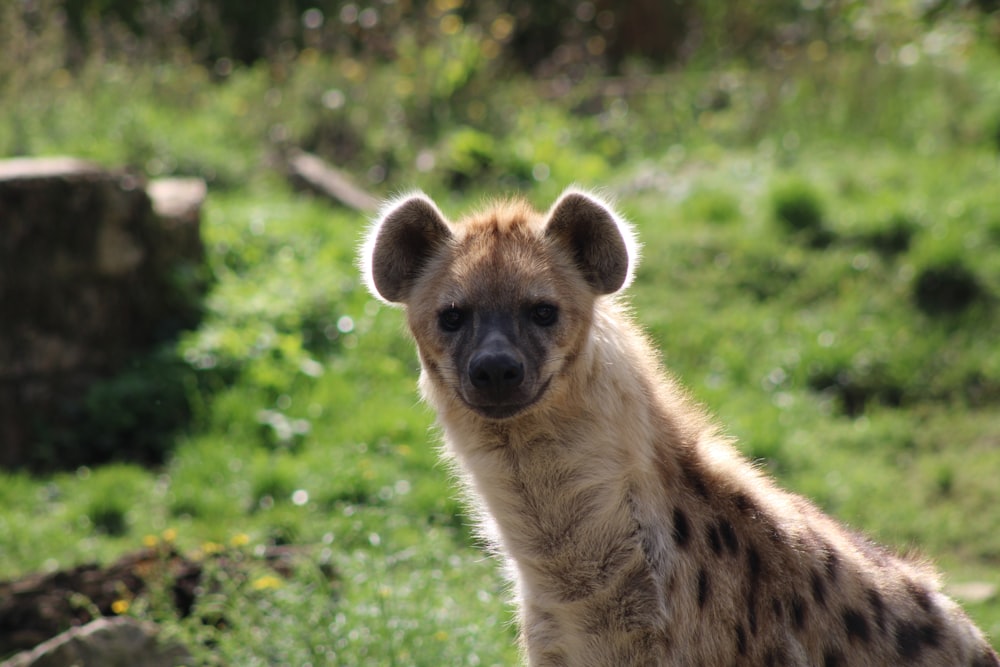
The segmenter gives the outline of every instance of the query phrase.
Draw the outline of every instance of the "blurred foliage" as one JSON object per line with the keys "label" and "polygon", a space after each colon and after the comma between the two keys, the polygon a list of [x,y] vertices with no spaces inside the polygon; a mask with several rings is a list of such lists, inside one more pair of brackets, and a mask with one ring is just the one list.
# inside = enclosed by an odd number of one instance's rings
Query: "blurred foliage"
{"label": "blurred foliage", "polygon": [[808,182],[794,178],[775,187],[772,193],[772,204],[775,218],[785,231],[813,246],[822,247],[828,245],[831,239],[831,233],[826,227],[824,219],[825,213],[820,196]]}
{"label": "blurred foliage", "polygon": [[360,2],[339,0],[289,0],[271,3],[248,3],[235,0],[203,0],[197,3],[178,0],[39,0],[21,5],[26,25],[37,27],[54,17],[65,26],[71,59],[97,47],[143,56],[170,54],[182,46],[203,63],[225,57],[247,63],[284,58],[305,47],[327,53],[382,60],[396,59],[398,44],[413,36],[426,45],[439,33],[454,34],[471,25],[490,51],[512,64],[531,70],[547,64],[597,62],[614,66],[629,57],[640,56],[659,62],[676,62],[708,48],[724,56],[758,55],[763,45],[836,35],[851,14],[866,6],[861,2],[820,3],[777,0],[737,8],[716,0],[683,0],[675,2],[608,0],[559,0],[543,3],[515,0],[468,2],[461,0],[409,0]]}
{"label": "blurred foliage", "polygon": [[219,384],[204,373],[200,373],[177,355],[176,341],[169,341],[148,352],[138,354],[113,376],[96,380],[82,391],[82,396],[60,400],[53,408],[58,414],[39,415],[32,426],[33,442],[20,464],[35,472],[71,469],[84,465],[96,465],[114,461],[128,461],[149,465],[160,465],[166,460],[179,434],[196,414],[203,399],[206,384]]}
{"label": "blurred foliage", "polygon": [[244,62],[287,59],[304,47],[335,55],[385,61],[398,59],[400,45],[415,38],[423,47],[440,37],[466,31],[483,45],[484,52],[524,71],[550,71],[570,65],[597,66],[614,72],[633,57],[662,65],[708,58],[714,61],[740,59],[761,63],[783,58],[788,49],[821,44],[834,47],[886,39],[893,23],[903,18],[933,23],[957,12],[996,13],[995,1],[913,3],[891,0],[872,3],[859,0],[779,0],[737,5],[719,0],[558,0],[542,3],[520,0],[289,0],[271,3],[248,3],[235,0],[36,0],[21,4],[26,23],[35,26],[54,17],[65,26],[71,59],[91,51],[95,46],[145,57],[175,53],[181,47],[203,63],[225,58]]}
{"label": "blurred foliage", "polygon": [[[748,146],[772,139],[778,152],[793,153],[798,144],[839,134],[916,145],[932,152],[952,143],[996,145],[1000,100],[990,62],[1000,33],[1000,14],[983,3],[937,3],[773,0],[767,3],[576,1],[413,1],[236,3],[229,0],[186,2],[178,0],[36,0],[0,4],[0,40],[6,47],[0,66],[0,94],[14,103],[0,132],[0,153],[15,155],[68,151],[106,163],[126,162],[152,175],[199,175],[216,188],[244,185],[290,146],[312,151],[355,174],[370,187],[387,191],[419,182],[428,190],[511,189],[540,183],[598,180],[604,170],[705,141]],[[191,118],[180,133],[165,131],[182,112]]]}

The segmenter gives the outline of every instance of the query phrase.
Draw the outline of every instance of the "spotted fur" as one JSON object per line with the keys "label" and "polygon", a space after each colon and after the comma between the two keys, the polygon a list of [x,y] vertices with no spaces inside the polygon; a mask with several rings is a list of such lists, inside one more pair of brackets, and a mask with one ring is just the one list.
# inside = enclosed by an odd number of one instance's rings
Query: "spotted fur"
{"label": "spotted fur", "polygon": [[927,565],[903,558],[840,526],[804,498],[783,491],[742,458],[670,377],[616,295],[631,280],[638,250],[630,226],[600,197],[570,189],[544,214],[519,201],[499,202],[453,225],[423,194],[392,201],[372,229],[364,251],[365,274],[375,296],[404,305],[422,364],[421,394],[437,411],[448,457],[455,459],[487,535],[510,566],[518,597],[522,640],[528,663],[535,666],[648,665],[872,667],[889,665],[999,667],[1000,662],[981,633],[941,590],[935,574]]}

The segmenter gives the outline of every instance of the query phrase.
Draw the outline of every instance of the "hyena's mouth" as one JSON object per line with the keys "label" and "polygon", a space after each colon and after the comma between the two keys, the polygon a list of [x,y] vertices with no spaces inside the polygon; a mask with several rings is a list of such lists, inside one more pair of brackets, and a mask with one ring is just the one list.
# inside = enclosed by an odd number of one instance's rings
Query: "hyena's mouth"
{"label": "hyena's mouth", "polygon": [[470,392],[460,391],[459,395],[462,401],[467,407],[481,416],[489,419],[502,420],[514,417],[529,409],[540,401],[548,389],[551,378],[543,383],[533,394],[512,396],[489,396],[477,391]]}

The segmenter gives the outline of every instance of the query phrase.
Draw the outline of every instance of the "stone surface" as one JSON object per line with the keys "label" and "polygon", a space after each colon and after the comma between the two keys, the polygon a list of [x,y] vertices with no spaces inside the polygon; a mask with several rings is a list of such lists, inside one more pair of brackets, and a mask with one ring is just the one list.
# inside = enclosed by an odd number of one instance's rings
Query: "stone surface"
{"label": "stone surface", "polygon": [[189,651],[181,644],[174,642],[160,642],[156,626],[127,617],[100,618],[83,626],[73,628],[59,635],[29,651],[19,654],[0,664],[0,667],[172,667],[194,664]]}
{"label": "stone surface", "polygon": [[202,569],[201,564],[182,557],[178,553],[146,549],[138,552],[127,554],[108,566],[88,563],[50,573],[30,574],[14,581],[0,581],[0,657],[13,652],[28,650],[52,638],[71,627],[84,625],[102,616],[114,616],[116,601],[132,599],[141,595],[147,590],[149,578],[172,582],[169,589],[179,613],[187,615],[194,598],[194,591],[200,581]]}
{"label": "stone surface", "polygon": [[124,171],[109,171],[91,163],[70,158],[0,160],[0,466],[22,465],[35,438],[35,427],[71,411],[95,380],[113,375],[128,359],[197,322],[205,274],[198,213],[206,192],[202,181],[168,181],[147,186],[141,177]]}

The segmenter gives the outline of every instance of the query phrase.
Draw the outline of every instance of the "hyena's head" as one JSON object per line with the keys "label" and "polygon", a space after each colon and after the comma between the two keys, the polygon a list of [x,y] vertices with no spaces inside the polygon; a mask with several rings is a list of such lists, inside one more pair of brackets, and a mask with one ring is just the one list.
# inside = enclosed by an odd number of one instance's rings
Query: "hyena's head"
{"label": "hyena's head", "polygon": [[452,225],[428,197],[418,193],[392,202],[370,232],[363,256],[369,288],[387,302],[405,305],[410,328],[417,343],[423,369],[436,397],[487,419],[507,419],[543,402],[579,355],[587,341],[596,299],[622,289],[630,281],[637,252],[630,228],[601,198],[578,190],[568,190],[543,215],[521,201],[498,203]]}

